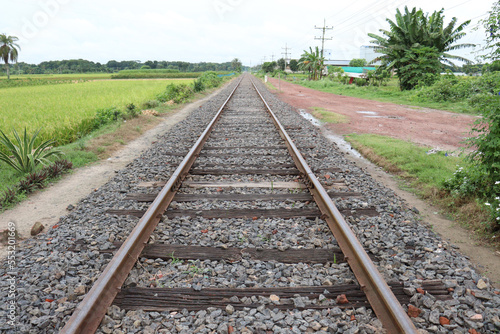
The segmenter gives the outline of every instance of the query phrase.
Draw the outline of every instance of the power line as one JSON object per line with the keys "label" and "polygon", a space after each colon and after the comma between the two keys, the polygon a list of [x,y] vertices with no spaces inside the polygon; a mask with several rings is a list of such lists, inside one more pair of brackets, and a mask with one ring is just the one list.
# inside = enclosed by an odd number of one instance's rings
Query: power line
{"label": "power line", "polygon": [[320,40],[322,41],[321,58],[323,58],[324,52],[324,41],[327,40],[331,40],[334,38],[325,38],[325,34],[326,30],[333,30],[333,26],[330,27],[326,26],[326,19],[324,19],[324,23],[323,27],[316,27],[315,25],[315,29],[319,29],[322,30],[322,37],[317,37],[313,38],[316,40]]}

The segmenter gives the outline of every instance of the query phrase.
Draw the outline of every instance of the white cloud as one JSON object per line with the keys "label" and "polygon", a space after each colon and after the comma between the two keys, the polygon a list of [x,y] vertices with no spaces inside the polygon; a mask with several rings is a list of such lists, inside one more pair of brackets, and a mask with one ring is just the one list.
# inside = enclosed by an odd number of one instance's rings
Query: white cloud
{"label": "white cloud", "polygon": [[[0,11],[0,32],[21,37],[22,48],[19,60],[34,63],[55,59],[82,58],[103,62],[113,59],[149,60],[228,61],[235,57],[242,59],[245,64],[258,64],[265,56],[268,61],[274,53],[275,59],[281,58],[285,42],[291,49],[292,56],[297,57],[310,46],[321,45],[320,41],[313,39],[321,35],[321,31],[313,28],[324,23],[335,28],[327,31],[327,36],[334,39],[325,42],[325,48],[332,49],[335,58],[350,58],[359,56],[359,47],[369,42],[368,32],[378,33],[379,28],[383,28],[387,17],[393,18],[397,8],[417,6],[429,12],[445,8],[446,22],[456,15],[460,22],[483,15],[492,7],[492,0],[409,0],[388,0],[382,1],[354,0],[342,3],[329,0],[314,0],[307,3],[281,0],[270,1],[254,0],[208,0],[175,1],[153,0],[139,3],[135,0],[112,1],[40,0],[31,2],[26,0],[7,0],[9,11]],[[481,30],[470,32],[461,42],[481,43],[485,34]],[[470,25],[477,25],[478,17]]]}

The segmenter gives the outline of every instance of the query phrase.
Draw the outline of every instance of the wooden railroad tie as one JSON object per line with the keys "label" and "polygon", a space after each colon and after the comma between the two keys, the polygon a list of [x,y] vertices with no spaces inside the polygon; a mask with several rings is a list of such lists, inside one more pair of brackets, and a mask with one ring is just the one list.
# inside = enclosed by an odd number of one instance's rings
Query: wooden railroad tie
{"label": "wooden railroad tie", "polygon": [[[263,305],[270,309],[326,309],[335,307],[348,308],[371,307],[363,291],[355,284],[347,284],[345,285],[293,287],[263,288],[204,288],[199,291],[189,288],[149,288],[133,287],[122,289],[115,299],[114,304],[126,310],[165,311],[180,311],[184,309],[191,311],[198,311],[213,307],[224,309],[229,303],[237,310],[248,308],[257,308]],[[424,281],[421,288],[439,300],[450,300],[451,296],[441,281]],[[401,305],[410,303],[410,296],[406,295],[403,289],[404,285],[400,282],[393,282],[388,284]],[[296,307],[293,300],[296,296],[307,297],[315,302],[303,307]],[[247,298],[258,297],[270,298],[271,294],[280,298],[276,303],[270,302],[254,302]],[[335,301],[339,295],[345,295],[345,303],[336,303]],[[321,293],[326,298],[322,303],[318,300]],[[237,297],[237,301],[233,298],[233,301],[229,300],[233,297]],[[246,303],[241,300],[246,297]]]}

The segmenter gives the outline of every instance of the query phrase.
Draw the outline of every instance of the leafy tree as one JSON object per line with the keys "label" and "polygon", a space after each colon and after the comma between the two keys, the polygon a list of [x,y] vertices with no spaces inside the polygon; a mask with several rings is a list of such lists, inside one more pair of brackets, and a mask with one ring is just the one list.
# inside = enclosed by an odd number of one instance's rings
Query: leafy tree
{"label": "leafy tree", "polygon": [[242,70],[242,65],[241,61],[237,58],[234,58],[231,63],[231,66],[233,70],[237,72],[241,72]]}
{"label": "leafy tree", "polygon": [[276,61],[271,61],[273,62],[266,62],[262,64],[262,69],[264,72],[265,73],[273,72],[275,69],[277,65]]}
{"label": "leafy tree", "polygon": [[5,66],[8,79],[10,79],[9,65],[9,61],[17,62],[18,55],[20,47],[16,43],[18,40],[18,38],[14,36],[8,36],[5,34],[0,34],[0,56],[5,63]]}
{"label": "leafy tree", "polygon": [[299,64],[297,60],[295,59],[291,59],[289,65],[291,71],[294,72],[298,71],[299,69]]}
{"label": "leafy tree", "polygon": [[282,71],[286,70],[285,69],[286,63],[284,59],[282,58],[280,58],[277,62],[278,68]]}
{"label": "leafy tree", "polygon": [[491,10],[488,12],[489,16],[485,19],[481,21],[486,31],[486,46],[482,49],[489,52],[483,57],[486,59],[496,60],[500,59],[500,1],[495,1]]}
{"label": "leafy tree", "polygon": [[367,63],[366,59],[362,58],[360,59],[352,59],[349,64],[349,66],[354,67],[363,67],[367,65]]}
{"label": "leafy tree", "polygon": [[[426,14],[420,9],[413,8],[411,13],[406,6],[403,14],[398,8],[394,21],[387,19],[390,25],[390,30],[381,29],[383,36],[370,33],[369,36],[375,39],[370,42],[375,44],[374,49],[383,55],[373,61],[381,60],[387,69],[392,70],[394,69],[398,71],[402,68],[409,65],[408,60],[416,57],[409,57],[408,50],[413,50],[414,55],[425,53],[430,56],[429,49],[423,49],[420,53],[415,50],[419,48],[434,48],[435,57],[441,62],[447,64],[454,65],[451,60],[459,60],[470,64],[470,61],[462,57],[450,54],[447,52],[473,46],[473,44],[454,44],[465,35],[464,29],[470,22],[470,20],[463,23],[455,27],[457,20],[454,16],[448,25],[444,26],[444,22],[443,9],[436,11],[430,15]],[[403,82],[401,76],[399,76],[401,90],[414,88],[416,86],[409,83]]]}

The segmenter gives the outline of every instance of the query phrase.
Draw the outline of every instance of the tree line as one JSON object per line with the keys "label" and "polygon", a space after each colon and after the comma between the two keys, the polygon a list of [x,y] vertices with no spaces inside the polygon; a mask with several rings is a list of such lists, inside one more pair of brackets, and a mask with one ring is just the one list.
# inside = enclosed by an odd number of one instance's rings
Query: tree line
{"label": "tree line", "polygon": [[[195,63],[180,61],[150,61],[142,62],[134,60],[129,60],[121,61],[111,60],[106,63],[96,62],[80,59],[45,61],[38,64],[30,64],[23,62],[8,65],[11,74],[61,74],[84,73],[113,73],[121,70],[138,69],[168,69],[177,70],[180,72],[194,72],[217,71],[240,71],[244,68],[236,57],[232,62],[219,63],[209,62],[203,62]],[[6,73],[6,67],[4,67],[2,72]]]}

